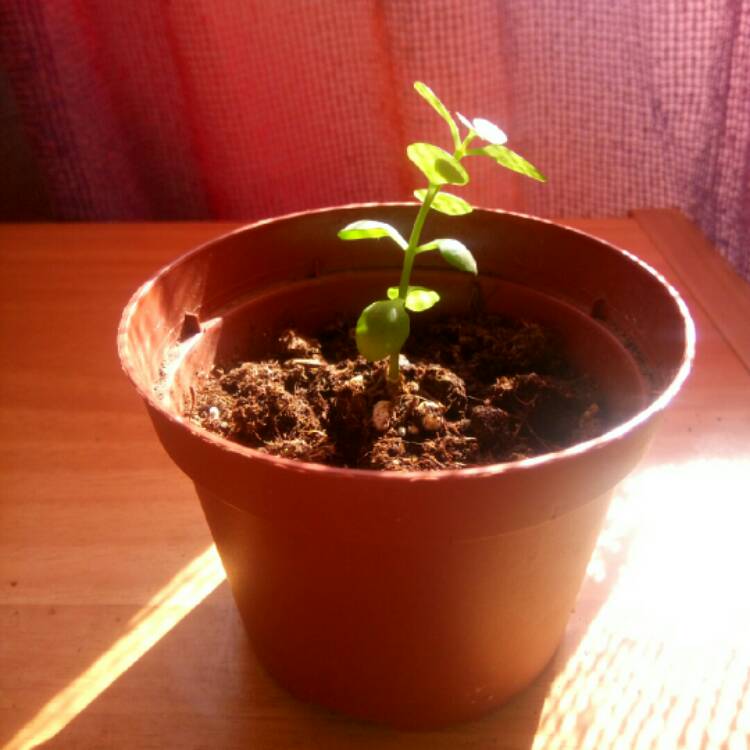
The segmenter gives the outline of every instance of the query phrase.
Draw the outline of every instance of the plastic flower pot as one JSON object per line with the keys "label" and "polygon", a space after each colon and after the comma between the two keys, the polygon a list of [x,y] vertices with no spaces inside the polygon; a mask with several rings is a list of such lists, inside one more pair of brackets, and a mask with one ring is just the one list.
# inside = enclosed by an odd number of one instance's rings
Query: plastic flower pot
{"label": "plastic flower pot", "polygon": [[[391,247],[375,242],[355,248],[336,239],[336,230],[364,214],[362,205],[292,215],[251,225],[204,245],[167,266],[135,292],[124,312],[118,338],[124,370],[142,397],[165,449],[193,481],[257,657],[271,675],[295,696],[353,716],[402,727],[434,727],[480,716],[525,687],[543,670],[561,640],[615,485],[635,466],[647,446],[660,413],[678,391],[690,368],[694,335],[688,312],[676,292],[653,270],[633,256],[591,236],[548,222],[520,215],[480,210],[462,218],[430,217],[433,236],[458,236],[473,250],[481,270],[478,280],[449,270],[436,258],[420,257],[414,280],[439,290],[443,300],[433,312],[461,314],[479,294],[487,311],[508,313],[545,323],[560,331],[571,359],[599,382],[613,427],[599,438],[532,459],[460,470],[400,473],[337,468],[274,457],[205,432],[182,417],[195,372],[264,350],[273,332],[291,324],[309,332],[341,315],[356,314],[398,277],[401,258]],[[414,205],[366,206],[367,214],[405,230],[413,219]]]}

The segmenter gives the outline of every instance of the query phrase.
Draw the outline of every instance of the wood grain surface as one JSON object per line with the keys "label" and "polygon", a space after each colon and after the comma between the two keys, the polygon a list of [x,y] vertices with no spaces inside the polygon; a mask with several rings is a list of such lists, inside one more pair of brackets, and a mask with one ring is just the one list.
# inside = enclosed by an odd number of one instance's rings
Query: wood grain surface
{"label": "wood grain surface", "polygon": [[618,219],[562,220],[635,252],[665,274],[683,293],[698,326],[695,371],[661,426],[645,461],[618,489],[562,645],[546,671],[529,689],[486,719],[439,732],[405,733],[354,722],[296,702],[264,675],[248,646],[191,485],[163,454],[140,402],[119,370],[114,336],[121,310],[134,289],[156,269],[185,250],[233,227],[227,224],[0,225],[0,746],[11,748],[250,748],[254,750],[366,748],[504,749],[747,748],[750,741],[750,391],[750,289],[722,263],[695,229],[678,212],[649,210]]}

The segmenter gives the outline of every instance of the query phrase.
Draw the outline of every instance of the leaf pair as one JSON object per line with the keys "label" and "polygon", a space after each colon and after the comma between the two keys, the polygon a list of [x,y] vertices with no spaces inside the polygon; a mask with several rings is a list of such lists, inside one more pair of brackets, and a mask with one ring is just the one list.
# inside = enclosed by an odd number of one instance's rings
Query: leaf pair
{"label": "leaf pair", "polygon": [[[409,286],[404,303],[405,308],[414,312],[421,312],[431,308],[440,300],[440,296],[436,291],[420,286]],[[399,292],[399,287],[388,287],[387,294],[389,300],[394,300],[398,298]]]}
{"label": "leaf pair", "polygon": [[[466,246],[458,240],[447,238],[433,240],[416,248],[417,254],[437,249],[445,261],[464,272],[477,274],[477,265],[473,256]],[[345,240],[376,239],[387,237],[394,241],[403,250],[407,250],[408,244],[396,228],[384,222],[369,220],[359,220],[348,225],[338,232],[338,237]]]}
{"label": "leaf pair", "polygon": [[[459,120],[468,130],[470,139],[476,136],[490,144],[480,149],[468,149],[466,155],[487,156],[505,168],[539,181],[546,181],[544,175],[529,162],[504,145],[508,139],[504,131],[491,121],[478,117],[470,120],[460,113],[456,113]],[[414,85],[415,90],[423,97],[448,124],[456,150],[460,150],[462,143],[457,124],[448,110],[430,88],[418,80]],[[417,163],[407,149],[410,159],[429,177],[421,164]],[[452,184],[466,184],[466,182],[454,182],[447,180]],[[430,144],[413,144],[409,147],[422,146]],[[437,205],[436,210],[441,210]]]}
{"label": "leaf pair", "polygon": [[[412,162],[419,168],[431,184],[440,186],[445,184],[466,185],[469,180],[468,174],[462,165],[452,156],[439,147],[426,143],[414,143],[407,148],[407,154]],[[546,181],[546,177],[533,165],[514,151],[499,143],[491,143],[483,148],[467,150],[466,154],[470,156],[486,156],[505,168],[542,182]],[[440,193],[436,196],[433,206],[437,210],[450,215],[458,215],[472,211],[469,204],[456,196]],[[455,211],[457,202],[461,202],[461,210]],[[484,121],[493,127],[497,127],[491,123]],[[418,192],[426,194],[426,190]],[[444,205],[449,210],[443,210]]]}

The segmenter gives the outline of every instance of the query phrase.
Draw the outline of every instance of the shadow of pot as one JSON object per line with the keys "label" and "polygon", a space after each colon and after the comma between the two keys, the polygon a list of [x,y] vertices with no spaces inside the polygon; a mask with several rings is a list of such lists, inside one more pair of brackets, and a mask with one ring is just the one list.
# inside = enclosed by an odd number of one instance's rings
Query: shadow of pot
{"label": "shadow of pot", "polygon": [[467,311],[478,293],[489,312],[506,312],[548,324],[560,332],[571,360],[598,380],[612,429],[596,439],[532,459],[463,470],[397,473],[335,468],[274,457],[203,431],[182,417],[195,371],[266,349],[274,332],[290,324],[309,331],[339,315],[355,314],[397,278],[401,257],[381,242],[353,247],[336,239],[336,230],[363,215],[391,223],[406,232],[415,211],[414,205],[354,206],[303,213],[255,224],[206,244],[168,266],[137,290],[124,312],[118,336],[122,366],[144,400],[165,449],[194,482],[256,654],[268,671],[295,696],[351,715],[403,727],[433,727],[481,716],[520,690],[544,669],[561,639],[615,484],[634,467],[648,444],[658,416],[679,389],[690,368],[695,333],[684,303],[659,275],[635,257],[581,232],[521,215],[479,210],[459,219],[434,215],[430,231],[436,236],[457,236],[471,248],[482,272],[478,280],[444,269],[439,259],[421,255],[414,281],[440,291],[439,313]]}

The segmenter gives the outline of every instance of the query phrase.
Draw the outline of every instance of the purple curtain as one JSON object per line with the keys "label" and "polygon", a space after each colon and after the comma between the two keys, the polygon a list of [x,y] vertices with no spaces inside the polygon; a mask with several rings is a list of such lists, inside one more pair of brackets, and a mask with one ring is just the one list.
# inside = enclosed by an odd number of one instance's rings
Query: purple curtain
{"label": "purple curtain", "polygon": [[355,201],[408,199],[420,180],[403,156],[405,146],[413,140],[447,141],[443,124],[410,89],[413,79],[426,80],[452,109],[497,120],[510,135],[510,145],[540,167],[550,180],[543,186],[477,163],[465,195],[475,203],[524,210],[542,215],[617,215],[637,207],[678,206],[694,219],[741,274],[750,280],[750,0],[623,0],[609,4],[598,0],[434,0],[426,4],[407,0],[182,0],[168,3],[161,0],[0,0],[0,61],[12,103],[1,109],[4,142],[22,142],[29,156],[16,171],[18,190],[41,183],[48,198],[49,219],[161,219],[206,218],[251,219],[317,206]]}

